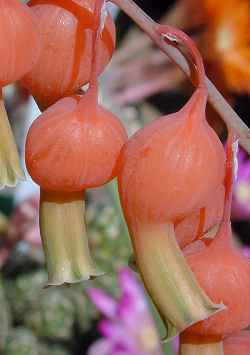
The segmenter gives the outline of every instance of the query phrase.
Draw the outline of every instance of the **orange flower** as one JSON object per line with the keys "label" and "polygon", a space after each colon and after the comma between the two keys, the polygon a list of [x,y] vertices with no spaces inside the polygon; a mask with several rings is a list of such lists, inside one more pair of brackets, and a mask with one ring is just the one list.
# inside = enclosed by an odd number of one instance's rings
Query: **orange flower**
{"label": "orange flower", "polygon": [[229,0],[225,1],[203,0],[203,5],[207,15],[207,29],[204,40],[205,46],[207,51],[206,56],[211,64],[217,64],[224,77],[225,83],[228,89],[237,92],[243,92],[250,93],[250,36],[249,32],[250,14],[250,4],[248,0]]}

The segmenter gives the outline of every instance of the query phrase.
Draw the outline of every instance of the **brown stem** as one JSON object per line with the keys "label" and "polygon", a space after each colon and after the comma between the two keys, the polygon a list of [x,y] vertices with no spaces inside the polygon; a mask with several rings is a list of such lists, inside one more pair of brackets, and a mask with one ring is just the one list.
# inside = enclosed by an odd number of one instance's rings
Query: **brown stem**
{"label": "brown stem", "polygon": [[[195,75],[197,72],[198,80],[198,87],[205,87],[205,70],[202,58],[200,53],[194,42],[190,37],[180,30],[175,28],[168,25],[158,25],[158,31],[159,35],[163,37],[170,43],[181,51],[182,51],[181,45],[182,46],[186,47],[193,58],[192,57],[192,62],[194,62],[195,66],[191,64],[191,68],[194,67]],[[190,73],[191,77],[192,79],[192,75]]]}
{"label": "brown stem", "polygon": [[[113,0],[111,1],[117,5],[147,34],[164,53],[168,55],[171,60],[176,63],[185,74],[192,80],[191,73],[188,63],[184,56],[180,52],[180,51],[169,44],[167,44],[163,36],[160,36],[158,32],[159,24],[155,22],[138,6],[131,0]],[[206,83],[209,95],[209,101],[214,108],[219,114],[226,124],[232,128],[237,133],[240,138],[240,143],[250,155],[250,130],[228,103],[210,80],[206,76]]]}

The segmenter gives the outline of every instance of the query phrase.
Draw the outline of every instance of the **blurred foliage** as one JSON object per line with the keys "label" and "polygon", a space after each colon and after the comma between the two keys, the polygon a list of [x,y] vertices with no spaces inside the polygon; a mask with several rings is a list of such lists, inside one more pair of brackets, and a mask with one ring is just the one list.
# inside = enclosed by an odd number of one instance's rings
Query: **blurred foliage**
{"label": "blurred foliage", "polygon": [[116,295],[118,290],[115,276],[116,270],[123,266],[127,265],[131,250],[125,225],[121,217],[116,185],[112,183],[105,188],[94,190],[87,194],[87,204],[86,221],[92,254],[99,267],[105,270],[106,274],[98,279],[84,283],[61,287],[43,288],[48,277],[41,257],[42,253],[21,241],[14,246],[2,271],[2,279],[0,279],[0,313],[1,317],[0,332],[0,354],[7,355],[50,355],[84,354],[89,344],[89,335],[85,340],[86,334],[93,332],[94,338],[98,336],[95,326],[99,316],[95,308],[86,297],[85,288],[91,285],[105,289]]}
{"label": "blurred foliage", "polygon": [[19,327],[21,328],[12,329],[6,340],[6,345],[3,354],[6,355],[13,355],[17,354],[22,355],[39,355],[38,348],[38,341],[36,337],[30,330],[23,328]]}
{"label": "blurred foliage", "polygon": [[11,331],[6,340],[6,345],[2,355],[47,355],[51,354],[56,355],[69,355],[69,352],[65,350],[62,346],[55,345],[49,346],[40,342],[33,332],[27,328],[21,327],[17,327]]}
{"label": "blurred foliage", "polygon": [[[131,249],[126,226],[122,217],[116,183],[114,182],[109,184],[104,188],[94,190],[87,194],[87,203],[86,220],[90,245],[93,257],[99,267],[106,271],[105,275],[92,281],[61,287],[43,288],[47,277],[41,250],[33,247],[23,241],[19,241],[12,249],[6,264],[2,269],[2,278],[0,278],[0,315],[1,319],[0,330],[0,355],[81,355],[85,354],[90,343],[99,336],[96,326],[99,315],[95,308],[86,296],[85,289],[90,286],[102,288],[114,295],[118,296],[118,289],[116,277],[116,271],[127,264],[131,254]],[[169,345],[165,345],[165,354],[172,354]],[[161,326],[161,321],[154,310],[157,322]]]}
{"label": "blurred foliage", "polygon": [[8,303],[6,301],[4,289],[2,279],[0,279],[0,317],[1,321],[0,326],[0,351],[4,349],[6,343],[6,339],[9,333],[9,331],[11,323],[11,314]]}

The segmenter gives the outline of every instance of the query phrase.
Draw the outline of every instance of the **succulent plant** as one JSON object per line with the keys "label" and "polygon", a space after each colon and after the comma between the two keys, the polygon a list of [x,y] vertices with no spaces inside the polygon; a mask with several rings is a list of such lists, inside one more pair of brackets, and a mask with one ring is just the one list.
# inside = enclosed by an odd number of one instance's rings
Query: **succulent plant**
{"label": "succulent plant", "polygon": [[[0,337],[0,346],[4,346],[4,340],[9,332],[8,345],[4,351],[12,351],[14,345],[27,338],[27,334],[36,339],[38,346],[34,355],[64,355],[68,354],[68,350],[56,344],[56,340],[70,345],[73,334],[73,324],[77,325],[80,333],[88,332],[98,318],[99,314],[86,295],[86,287],[93,286],[102,288],[117,296],[118,290],[115,272],[122,266],[127,265],[131,250],[123,223],[119,213],[119,203],[117,199],[116,185],[113,183],[104,188],[93,190],[87,193],[87,212],[86,216],[91,250],[99,268],[104,270],[106,274],[98,279],[69,287],[53,288],[44,289],[43,286],[47,278],[46,271],[34,260],[32,255],[24,247],[29,245],[22,241],[18,243],[11,253],[8,263],[8,273],[4,274],[2,288],[0,283],[0,304],[8,303],[10,307],[2,307],[0,312],[4,312],[1,318],[7,320],[1,324],[3,337]],[[10,333],[10,314],[13,319],[13,323],[26,328],[13,328]],[[13,344],[13,338],[17,332],[17,341]],[[37,270],[31,270],[35,262]]]}
{"label": "succulent plant", "polygon": [[0,278],[0,317],[1,321],[0,326],[0,351],[3,350],[4,346],[5,346],[6,338],[8,334],[11,320],[10,321],[11,316],[8,303],[7,303],[6,299],[3,284],[1,276]]}
{"label": "succulent plant", "polygon": [[69,355],[70,353],[65,349],[62,346],[58,345],[52,345],[52,346],[45,343],[40,343],[39,345],[39,349],[38,351],[39,355],[52,355],[50,354],[57,355]]}
{"label": "succulent plant", "polygon": [[5,348],[3,352],[3,355],[39,355],[38,350],[38,341],[37,339],[31,331],[25,328],[20,327],[20,328],[13,329],[7,338]]}
{"label": "succulent plant", "polygon": [[16,279],[6,279],[5,282],[6,292],[7,298],[10,304],[11,309],[14,319],[18,322],[22,321],[25,313],[35,305],[38,301],[41,295],[42,290],[42,286],[46,278],[46,272],[43,270],[34,272],[21,274],[16,277]]}
{"label": "succulent plant", "polygon": [[65,290],[53,289],[41,290],[37,302],[32,305],[29,310],[24,316],[24,324],[35,332],[38,336],[49,339],[54,340],[68,340],[72,337],[72,332],[75,315],[75,309],[73,304],[70,299],[64,291]]}

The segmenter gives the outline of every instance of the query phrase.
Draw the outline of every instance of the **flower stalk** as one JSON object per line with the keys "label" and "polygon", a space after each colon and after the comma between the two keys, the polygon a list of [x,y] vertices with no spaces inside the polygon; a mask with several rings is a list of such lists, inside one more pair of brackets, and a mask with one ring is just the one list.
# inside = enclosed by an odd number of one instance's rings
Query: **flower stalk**
{"label": "flower stalk", "polygon": [[24,180],[24,174],[22,169],[20,165],[19,158],[16,145],[11,128],[9,122],[3,99],[0,93],[0,187],[10,186],[15,186],[19,180]]}
{"label": "flower stalk", "polygon": [[[168,57],[180,67],[180,68],[190,79],[195,85],[195,79],[192,75],[189,64],[184,55],[180,53],[179,49],[174,47],[173,43],[169,44],[159,30],[160,25],[152,20],[139,6],[135,4],[133,0],[112,0],[112,2],[118,6],[139,26]],[[206,83],[209,95],[208,99],[211,104],[227,125],[236,132],[239,137],[239,141],[242,147],[250,154],[250,132],[247,126],[220,93],[211,81],[206,76]]]}
{"label": "flower stalk", "polygon": [[48,274],[48,281],[47,286],[54,286],[78,282],[82,280],[87,280],[101,274],[97,270],[91,257],[89,249],[85,224],[84,220],[85,208],[82,192],[63,193],[59,192],[47,192],[41,189],[40,204],[40,230],[47,264]]}

